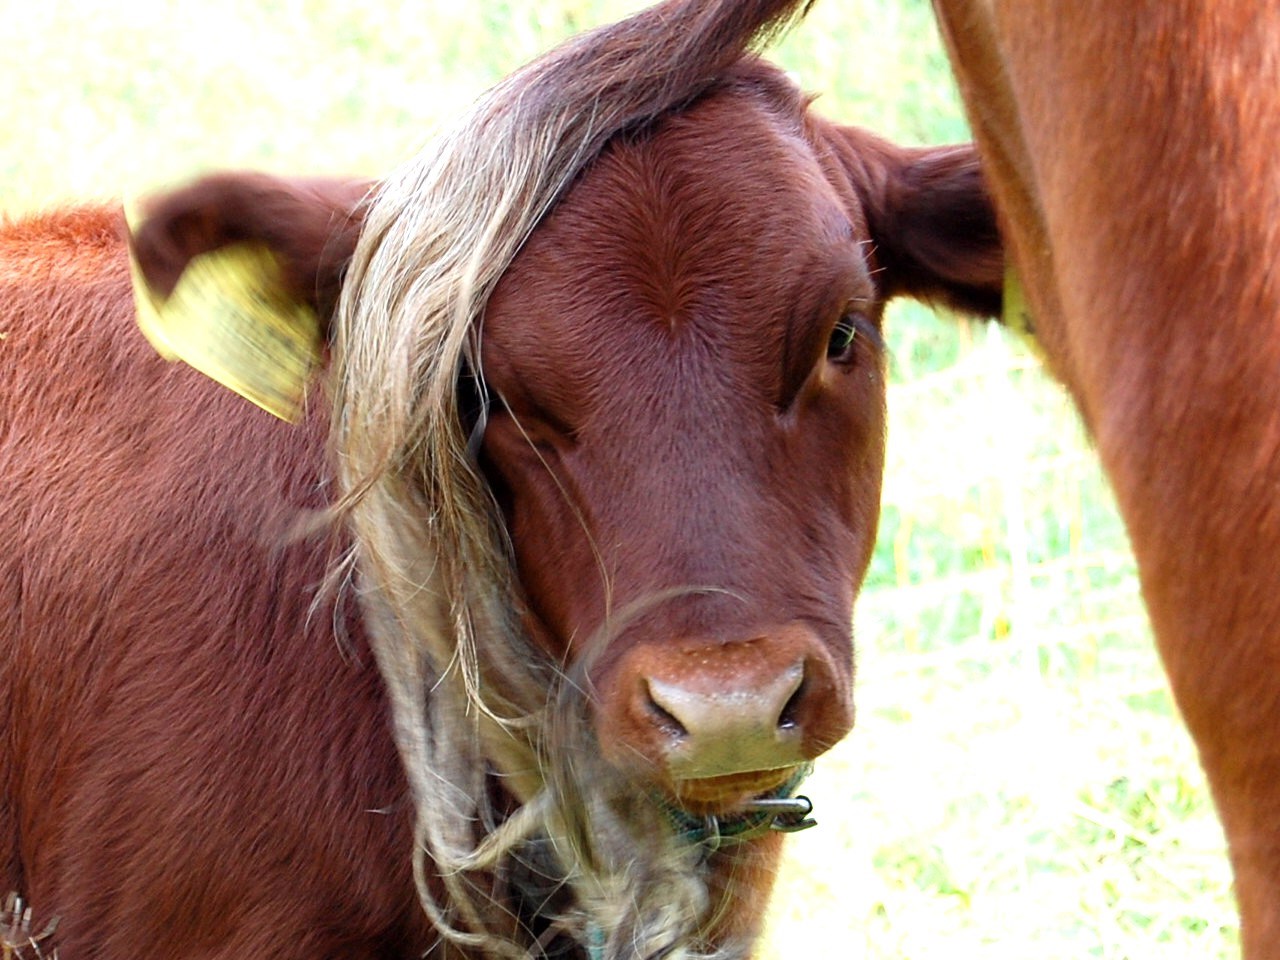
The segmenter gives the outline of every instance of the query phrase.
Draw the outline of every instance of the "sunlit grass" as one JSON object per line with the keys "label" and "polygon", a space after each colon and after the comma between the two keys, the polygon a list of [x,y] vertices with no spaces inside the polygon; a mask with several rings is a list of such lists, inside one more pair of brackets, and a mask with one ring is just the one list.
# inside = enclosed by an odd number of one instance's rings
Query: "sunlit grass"
{"label": "sunlit grass", "polygon": [[[806,789],[816,802],[820,827],[792,838],[762,956],[905,958],[1214,958],[1234,955],[1235,923],[1222,844],[1194,753],[1170,703],[1149,637],[1121,524],[1067,402],[1023,349],[983,326],[940,321],[912,309],[895,313],[888,325],[893,364],[890,452],[881,538],[859,611],[859,722],[854,736],[822,762]],[[0,1],[0,210],[10,214],[70,198],[120,196],[216,167],[263,167],[283,171],[376,173],[390,168],[485,85],[561,36],[642,5],[634,0],[487,0],[352,5],[334,0],[138,0],[123,7],[82,0]],[[963,139],[964,127],[924,0],[820,0],[809,22],[778,53],[829,114],[911,143]]]}

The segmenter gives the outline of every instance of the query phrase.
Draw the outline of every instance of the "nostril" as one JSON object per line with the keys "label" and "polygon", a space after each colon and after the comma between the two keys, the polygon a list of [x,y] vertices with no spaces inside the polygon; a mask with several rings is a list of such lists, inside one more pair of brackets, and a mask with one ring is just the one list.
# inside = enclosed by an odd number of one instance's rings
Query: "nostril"
{"label": "nostril", "polygon": [[645,706],[648,712],[667,733],[673,737],[682,739],[688,736],[688,731],[675,715],[659,703],[650,684],[645,682]]}
{"label": "nostril", "polygon": [[618,660],[616,675],[603,677],[597,685],[602,694],[597,722],[601,747],[610,761],[625,769],[637,754],[674,781],[703,780],[745,773],[788,769],[823,752],[848,732],[852,722],[852,705],[839,668],[816,635],[805,626],[788,626],[743,642],[685,641],[637,646]]}
{"label": "nostril", "polygon": [[635,677],[627,712],[636,730],[636,740],[657,755],[655,759],[677,780],[691,780],[786,768],[803,760],[814,708],[815,692],[821,691],[821,675],[806,669],[807,661],[798,657],[786,666],[754,663],[738,650],[716,651],[722,659],[707,658],[710,664],[690,677],[665,677],[658,671]]}
{"label": "nostril", "polygon": [[783,731],[793,731],[801,727],[800,710],[809,685],[808,678],[804,677],[796,687],[780,711],[777,721],[777,729]]}

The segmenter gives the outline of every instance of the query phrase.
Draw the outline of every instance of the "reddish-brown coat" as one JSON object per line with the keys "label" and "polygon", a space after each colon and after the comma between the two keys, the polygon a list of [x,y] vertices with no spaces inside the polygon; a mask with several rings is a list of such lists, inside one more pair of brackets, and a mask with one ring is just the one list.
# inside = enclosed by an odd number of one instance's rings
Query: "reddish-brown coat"
{"label": "reddish-brown coat", "polygon": [[935,0],[957,73],[1050,365],[1070,390],[1098,446],[1133,543],[1147,604],[1176,699],[1200,751],[1229,840],[1242,916],[1246,957],[1280,957],[1280,587],[1275,559],[1280,550],[1280,272],[1280,177],[1275,146],[1280,139],[1280,11],[1273,3],[1155,0],[1127,3],[1086,0]]}
{"label": "reddish-brown coat", "polygon": [[321,505],[326,472],[320,419],[297,429],[271,418],[185,367],[162,361],[136,330],[118,211],[80,208],[0,229],[0,411],[0,468],[5,498],[0,535],[10,547],[0,561],[3,739],[0,789],[1,887],[20,890],[37,909],[60,916],[58,939],[64,956],[409,956],[428,941],[409,870],[410,804],[388,728],[384,695],[352,609],[337,611],[353,641],[346,649],[334,639],[332,605],[307,615],[329,553],[324,542],[285,543],[283,535],[301,508]]}
{"label": "reddish-brown coat", "polygon": [[[0,234],[0,491],[2,647],[0,663],[0,889],[18,888],[42,912],[59,914],[63,956],[396,957],[417,955],[431,941],[410,880],[410,803],[388,726],[387,706],[354,608],[309,610],[331,554],[327,539],[286,540],[297,511],[323,505],[331,494],[320,397],[303,427],[283,425],[182,366],[164,363],[134,330],[124,249],[111,211],[76,209],[9,226]],[[600,560],[621,609],[676,587],[720,590],[669,597],[637,616],[593,665],[599,740],[627,770],[643,757],[651,780],[669,787],[651,713],[612,709],[649,680],[689,681],[692,695],[716,694],[722,680],[744,695],[799,660],[809,673],[794,712],[806,757],[822,753],[852,723],[850,608],[873,542],[882,457],[883,359],[867,331],[851,356],[829,361],[826,342],[851,301],[874,324],[887,295],[909,293],[987,309],[998,301],[1002,266],[989,207],[970,150],[906,151],[816,118],[775,71],[748,64],[687,110],[612,143],[541,226],[500,284],[485,318],[485,368],[499,405],[485,437],[483,461],[505,513],[535,634],[547,651],[572,657],[604,620]],[[137,245],[150,276],[210,245],[247,237],[272,241],[302,288],[329,291],[354,236],[345,206],[360,190],[225,175],[159,200]],[[713,886],[737,885],[717,939],[749,936],[758,928],[778,849],[776,837],[719,854]],[[719,809],[748,789],[741,784],[700,799]],[[534,443],[518,437],[513,411]]]}

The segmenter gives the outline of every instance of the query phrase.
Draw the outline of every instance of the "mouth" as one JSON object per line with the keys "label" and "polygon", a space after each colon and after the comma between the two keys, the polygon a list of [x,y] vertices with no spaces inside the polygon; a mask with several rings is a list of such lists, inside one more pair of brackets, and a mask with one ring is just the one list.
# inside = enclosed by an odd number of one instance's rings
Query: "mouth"
{"label": "mouth", "polygon": [[745,804],[762,796],[776,792],[797,776],[798,767],[785,767],[776,769],[739,773],[700,779],[676,780],[673,785],[674,796],[682,809],[693,815],[722,815],[740,812]]}
{"label": "mouth", "polygon": [[794,767],[702,779],[676,782],[677,807],[668,809],[668,816],[678,832],[686,840],[714,851],[724,842],[739,842],[756,838],[775,832],[791,833],[808,829],[817,823],[811,816],[814,807],[807,797],[796,794],[797,788],[812,769],[811,764],[805,763]]}

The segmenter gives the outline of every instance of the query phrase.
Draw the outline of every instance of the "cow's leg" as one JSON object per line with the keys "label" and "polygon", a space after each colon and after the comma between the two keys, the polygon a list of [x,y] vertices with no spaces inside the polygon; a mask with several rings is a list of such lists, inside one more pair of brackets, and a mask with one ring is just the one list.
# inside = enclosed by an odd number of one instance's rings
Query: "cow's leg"
{"label": "cow's leg", "polygon": [[1251,960],[1280,957],[1280,905],[1277,901],[1277,893],[1280,889],[1280,839],[1277,835],[1276,823],[1280,821],[1280,790],[1273,786],[1264,797],[1255,799],[1242,792],[1214,791],[1222,798],[1218,804],[1229,841],[1235,877],[1235,887],[1240,910],[1243,955]]}
{"label": "cow's leg", "polygon": [[1272,267],[1280,250],[1280,195],[1272,172],[1279,122],[1280,61],[1260,38],[1280,22],[1271,10],[1245,2],[1217,4],[1145,4],[1139,17],[1129,5],[1079,0],[934,0],[1042,345],[1093,434],[1133,545],[1157,641],[1178,705],[1196,742],[1226,831],[1236,878],[1246,958],[1280,960],[1280,566],[1280,441],[1276,322],[1280,315],[1280,284]]}
{"label": "cow's leg", "polygon": [[1240,912],[1243,955],[1251,960],[1277,960],[1280,956],[1280,700],[1274,688],[1280,665],[1280,652],[1262,628],[1240,635],[1253,640],[1236,644],[1197,642],[1169,628],[1158,633],[1160,647],[1177,699],[1194,738],[1215,799],[1229,846]]}

